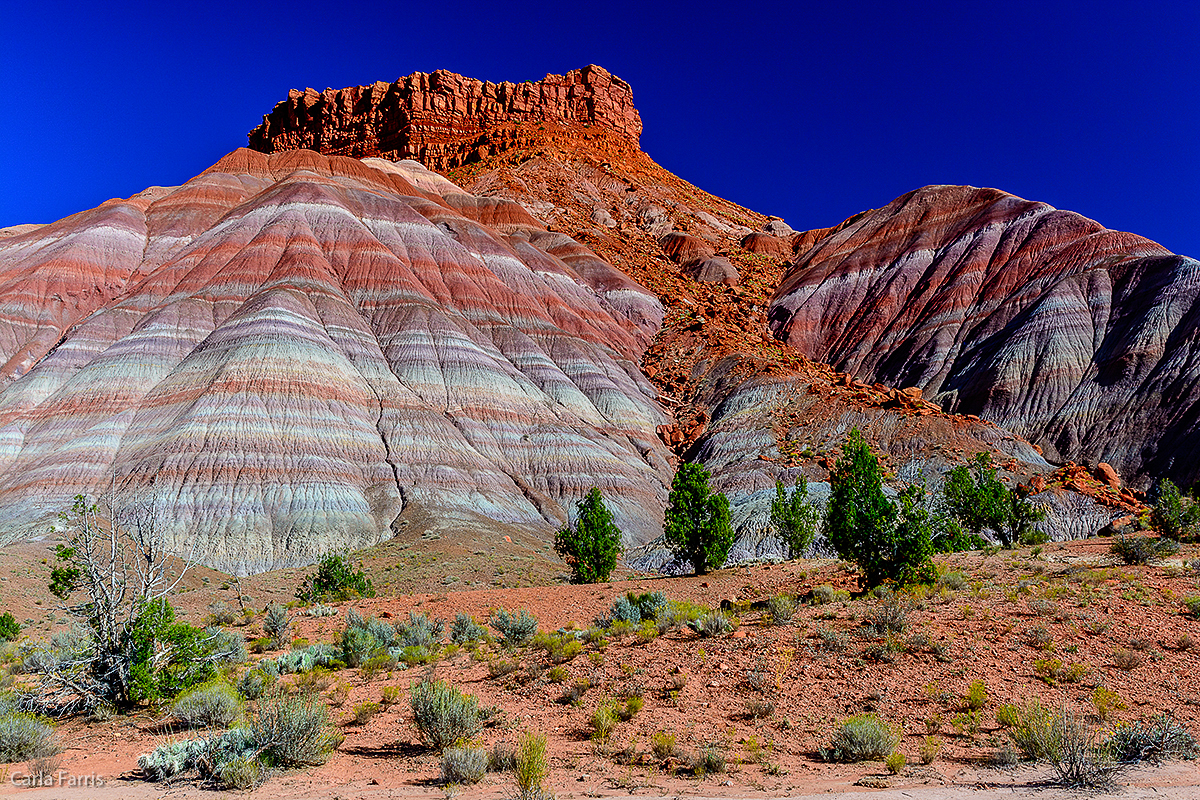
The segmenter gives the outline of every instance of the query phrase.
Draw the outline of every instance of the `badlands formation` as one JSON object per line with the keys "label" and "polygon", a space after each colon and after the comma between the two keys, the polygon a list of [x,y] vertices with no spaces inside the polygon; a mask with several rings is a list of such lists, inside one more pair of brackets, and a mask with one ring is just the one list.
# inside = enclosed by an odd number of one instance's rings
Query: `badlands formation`
{"label": "badlands formation", "polygon": [[269,156],[239,149],[181,188],[152,190],[2,241],[4,390],[0,397],[0,498],[7,530],[41,521],[80,492],[97,494],[113,483],[124,495],[150,499],[178,550],[203,537],[198,555],[211,565],[240,572],[312,561],[330,549],[368,546],[392,535],[390,526],[407,503],[510,522],[561,524],[572,501],[595,483],[611,496],[621,525],[632,537],[646,539],[657,527],[645,510],[662,508],[673,467],[655,429],[667,422],[637,364],[663,313],[657,299],[571,239],[548,231],[512,202],[476,199],[414,162],[362,161],[298,150]]}
{"label": "badlands formation", "polygon": [[1042,446],[1050,459],[1110,463],[1121,475],[1145,485],[1162,475],[1188,486],[1200,479],[1200,380],[1200,263],[1133,234],[1110,231],[1092,220],[992,189],[932,185],[910,193],[877,210],[859,216],[800,252],[772,300],[770,316],[772,332],[797,351],[868,381],[921,388],[925,396],[947,410],[990,419]]}
{"label": "badlands formation", "polygon": [[37,536],[75,494],[110,492],[137,507],[150,503],[176,546],[219,568],[244,573],[309,563],[327,550],[368,546],[394,536],[409,509],[494,537],[496,525],[515,525],[546,542],[590,485],[600,486],[624,531],[636,566],[662,567],[666,555],[654,544],[674,467],[680,458],[704,462],[731,499],[739,538],[731,559],[771,555],[780,547],[763,530],[775,480],[808,476],[818,494],[849,427],[861,427],[898,477],[930,481],[982,449],[994,454],[1010,481],[1031,485],[1057,539],[1085,535],[1139,506],[1141,497],[1096,463],[1107,459],[1143,487],[1160,474],[1195,480],[1194,311],[1196,265],[1145,240],[993,190],[931,186],[829,229],[804,232],[701,191],[656,165],[639,147],[641,124],[628,84],[597,66],[531,83],[485,83],[442,71],[341,90],[291,92],[237,150],[182,187],[153,188],[49,225],[0,230],[0,529],[7,540]]}

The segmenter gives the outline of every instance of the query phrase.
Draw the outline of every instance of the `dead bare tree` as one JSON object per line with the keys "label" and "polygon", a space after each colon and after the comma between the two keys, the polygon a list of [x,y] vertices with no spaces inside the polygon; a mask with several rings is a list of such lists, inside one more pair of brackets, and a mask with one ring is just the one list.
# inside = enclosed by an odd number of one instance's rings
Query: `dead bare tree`
{"label": "dead bare tree", "polygon": [[42,675],[41,690],[30,702],[41,710],[63,716],[104,706],[128,706],[140,698],[137,683],[159,674],[164,666],[183,660],[201,669],[222,657],[208,646],[218,637],[176,622],[168,600],[195,561],[195,548],[173,566],[151,497],[110,493],[98,503],[77,495],[71,509],[59,516],[68,541],[55,547],[56,562],[51,573],[50,591],[66,602],[61,608],[79,621],[73,634],[57,636],[26,654],[25,670]]}

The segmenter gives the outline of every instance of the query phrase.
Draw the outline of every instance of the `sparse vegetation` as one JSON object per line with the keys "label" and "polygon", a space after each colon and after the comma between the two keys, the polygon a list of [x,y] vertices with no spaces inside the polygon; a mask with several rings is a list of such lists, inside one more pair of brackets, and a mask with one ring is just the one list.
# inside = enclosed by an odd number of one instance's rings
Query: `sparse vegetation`
{"label": "sparse vegetation", "polygon": [[287,610],[282,604],[272,603],[267,607],[263,623],[263,627],[270,640],[272,648],[280,649],[286,646],[291,625],[291,621]]}
{"label": "sparse vegetation", "polygon": [[471,616],[463,612],[459,612],[456,617],[451,629],[450,638],[454,644],[463,645],[468,645],[476,643],[486,638],[487,634],[486,629]]}
{"label": "sparse vegetation", "polygon": [[980,680],[971,681],[963,701],[963,705],[967,710],[976,711],[983,708],[986,704],[988,700],[988,696],[984,682]]}
{"label": "sparse vegetation", "polygon": [[1125,723],[1117,726],[1104,746],[1110,758],[1120,763],[1135,763],[1145,761],[1156,763],[1166,760],[1195,759],[1200,753],[1196,740],[1186,728],[1165,715],[1159,715],[1151,720],[1138,723]]}
{"label": "sparse vegetation", "polygon": [[719,636],[733,629],[733,624],[727,615],[719,611],[711,611],[699,619],[688,624],[694,631],[707,638]]}
{"label": "sparse vegetation", "polygon": [[381,703],[370,701],[365,701],[355,706],[352,713],[354,723],[358,725],[365,725],[381,711],[382,707]]}
{"label": "sparse vegetation", "polygon": [[1150,515],[1150,525],[1160,536],[1170,540],[1191,542],[1200,537],[1200,506],[1193,498],[1184,496],[1176,485],[1168,479],[1164,478],[1156,486],[1156,499]]}
{"label": "sparse vegetation", "polygon": [[796,610],[796,599],[790,595],[780,594],[771,597],[767,602],[766,621],[773,626],[785,626],[791,623]]}
{"label": "sparse vegetation", "polygon": [[1112,554],[1123,561],[1127,565],[1144,565],[1158,562],[1178,552],[1180,548],[1179,542],[1162,537],[1128,536],[1120,533],[1110,547]]}

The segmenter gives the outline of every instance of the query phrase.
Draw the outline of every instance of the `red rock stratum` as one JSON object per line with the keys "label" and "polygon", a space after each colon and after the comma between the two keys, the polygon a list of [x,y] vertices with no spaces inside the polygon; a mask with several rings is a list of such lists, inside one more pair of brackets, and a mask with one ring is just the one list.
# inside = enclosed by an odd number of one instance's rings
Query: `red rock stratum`
{"label": "red rock stratum", "polygon": [[642,130],[641,118],[633,105],[631,86],[600,67],[592,65],[561,75],[548,75],[539,82],[483,82],[444,70],[408,75],[390,84],[383,82],[334,90],[292,90],[249,136],[250,148],[266,152],[306,149],[356,157],[377,156],[393,160],[414,158],[432,169],[443,170],[481,159],[540,138],[535,126],[595,126],[622,135],[635,150]]}

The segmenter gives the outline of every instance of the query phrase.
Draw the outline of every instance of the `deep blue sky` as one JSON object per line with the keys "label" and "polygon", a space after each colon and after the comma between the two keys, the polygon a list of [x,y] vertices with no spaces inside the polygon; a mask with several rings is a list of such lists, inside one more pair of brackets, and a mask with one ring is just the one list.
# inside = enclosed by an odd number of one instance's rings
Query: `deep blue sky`
{"label": "deep blue sky", "polygon": [[113,197],[185,181],[246,140],[246,133],[293,87],[343,87],[444,67],[479,79],[522,81],[596,62],[630,82],[645,125],[642,146],[659,163],[700,187],[764,213],[781,215],[796,229],[828,225],[925,184],[958,183],[992,186],[1090,216],[1108,227],[1137,232],[1181,253],[1200,256],[1200,2],[1037,2],[751,3],[558,2],[552,3],[239,3],[220,10],[217,4],[0,2],[0,87],[4,101],[0,141],[0,226],[57,219]]}

